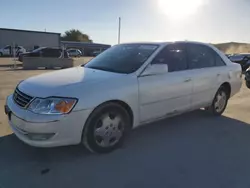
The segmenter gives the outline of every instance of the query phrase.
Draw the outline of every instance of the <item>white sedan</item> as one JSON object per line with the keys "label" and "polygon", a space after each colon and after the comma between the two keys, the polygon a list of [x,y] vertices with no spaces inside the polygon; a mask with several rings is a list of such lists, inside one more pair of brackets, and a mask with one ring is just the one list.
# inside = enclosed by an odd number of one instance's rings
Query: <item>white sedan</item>
{"label": "white sedan", "polygon": [[109,152],[120,146],[131,129],[147,123],[196,109],[205,108],[214,115],[222,115],[227,105],[228,99],[238,92],[241,87],[241,69],[240,65],[233,63],[221,52],[211,45],[193,42],[177,42],[173,43],[137,43],[116,45],[101,54],[85,65],[35,76],[19,83],[12,95],[8,96],[5,107],[5,111],[8,116],[10,125],[13,131],[19,139],[30,145],[40,147],[52,147],[66,145],[72,145],[81,143],[87,147],[90,151],[100,153]]}

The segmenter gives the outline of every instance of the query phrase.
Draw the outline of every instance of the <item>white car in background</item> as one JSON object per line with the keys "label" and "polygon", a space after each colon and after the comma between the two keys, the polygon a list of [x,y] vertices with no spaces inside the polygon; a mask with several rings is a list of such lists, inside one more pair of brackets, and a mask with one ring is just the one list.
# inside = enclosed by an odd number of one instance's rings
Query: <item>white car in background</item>
{"label": "white car in background", "polygon": [[67,51],[70,57],[81,57],[82,56],[82,52],[78,49],[68,49]]}
{"label": "white car in background", "polygon": [[24,47],[20,46],[16,46],[14,49],[14,50],[13,50],[13,47],[12,48],[9,44],[8,46],[3,47],[5,48],[0,48],[0,57],[5,56],[11,56],[13,53],[13,51],[16,53],[15,54],[15,56],[17,57],[20,55],[18,54],[25,53],[26,51],[26,49]]}
{"label": "white car in background", "polygon": [[228,100],[240,90],[242,81],[241,65],[233,63],[221,52],[211,45],[193,42],[181,42],[167,43],[141,43],[116,45],[97,56],[85,65],[44,74],[32,77],[19,83],[14,93],[7,98],[5,111],[8,116],[10,126],[19,139],[32,146],[45,147],[79,144],[83,144],[91,151],[101,153],[109,152],[119,147],[131,129],[147,123],[193,110],[204,108],[216,116],[221,115],[226,108]]}

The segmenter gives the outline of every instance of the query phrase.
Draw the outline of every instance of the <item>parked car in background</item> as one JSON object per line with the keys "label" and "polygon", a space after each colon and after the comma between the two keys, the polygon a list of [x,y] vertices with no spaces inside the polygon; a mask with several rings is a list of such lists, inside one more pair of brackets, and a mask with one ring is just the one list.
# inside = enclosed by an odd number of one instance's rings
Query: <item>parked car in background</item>
{"label": "parked car in background", "polygon": [[69,55],[67,51],[65,50],[63,55],[62,50],[61,48],[53,48],[45,47],[41,47],[39,48],[34,50],[30,52],[23,53],[19,55],[18,60],[22,62],[23,61],[23,57],[49,57],[60,58],[64,57],[65,58],[69,58]]}
{"label": "parked car in background", "polygon": [[212,45],[193,42],[166,43],[139,43],[115,45],[91,60],[87,64],[80,66],[48,73],[29,78],[19,83],[13,94],[7,97],[5,111],[9,119],[10,126],[19,139],[30,145],[40,147],[50,147],[66,145],[82,144],[91,151],[101,153],[109,152],[120,146],[131,129],[143,124],[197,109],[204,108],[216,117],[223,113],[227,105],[228,100],[240,90],[242,82],[242,74],[240,65],[232,62],[221,52]]}
{"label": "parked car in background", "polygon": [[27,52],[26,51],[26,49],[24,47],[20,46],[16,46],[14,49],[14,51],[13,49],[13,46],[12,48],[9,44],[8,46],[3,47],[5,48],[0,48],[0,57],[5,56],[11,56],[13,55],[13,51],[16,53],[15,54],[15,56],[18,57],[19,55],[19,54]]}
{"label": "parked car in background", "polygon": [[70,57],[81,57],[82,56],[82,52],[78,49],[68,49],[67,51]]}
{"label": "parked car in background", "polygon": [[234,54],[229,56],[229,59],[233,62],[240,64],[242,68],[242,71],[244,71],[250,67],[250,54],[245,53],[243,54]]}
{"label": "parked car in background", "polygon": [[246,85],[250,90],[250,68],[248,68],[245,73],[245,81]]}
{"label": "parked car in background", "polygon": [[93,51],[92,56],[96,57],[96,56],[100,54],[102,52],[99,50],[95,51]]}

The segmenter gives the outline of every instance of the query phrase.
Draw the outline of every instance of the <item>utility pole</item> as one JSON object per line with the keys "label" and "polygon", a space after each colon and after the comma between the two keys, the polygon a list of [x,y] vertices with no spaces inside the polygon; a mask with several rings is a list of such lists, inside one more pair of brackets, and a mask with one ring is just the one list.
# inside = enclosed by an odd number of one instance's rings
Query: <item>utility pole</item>
{"label": "utility pole", "polygon": [[121,30],[121,17],[119,17],[119,21],[118,32],[118,44],[120,44],[120,40]]}

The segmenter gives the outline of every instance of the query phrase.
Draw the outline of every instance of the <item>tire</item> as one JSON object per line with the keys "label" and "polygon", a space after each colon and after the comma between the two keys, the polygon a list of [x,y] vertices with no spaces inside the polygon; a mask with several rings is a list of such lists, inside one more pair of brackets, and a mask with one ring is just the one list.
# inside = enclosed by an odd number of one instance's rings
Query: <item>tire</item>
{"label": "tire", "polygon": [[249,88],[250,90],[250,81],[246,81],[246,85],[248,89]]}
{"label": "tire", "polygon": [[0,52],[0,57],[4,56],[2,55],[4,54]]}
{"label": "tire", "polygon": [[226,109],[229,98],[230,97],[227,89],[223,86],[221,86],[216,93],[211,106],[206,109],[213,115],[216,116],[220,116],[225,110]]}
{"label": "tire", "polygon": [[128,113],[124,108],[119,105],[115,103],[107,103],[102,105],[92,112],[85,125],[82,135],[82,142],[85,147],[90,151],[94,153],[108,153],[113,151],[121,146],[126,136],[129,132],[131,128],[131,118]]}

